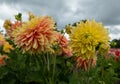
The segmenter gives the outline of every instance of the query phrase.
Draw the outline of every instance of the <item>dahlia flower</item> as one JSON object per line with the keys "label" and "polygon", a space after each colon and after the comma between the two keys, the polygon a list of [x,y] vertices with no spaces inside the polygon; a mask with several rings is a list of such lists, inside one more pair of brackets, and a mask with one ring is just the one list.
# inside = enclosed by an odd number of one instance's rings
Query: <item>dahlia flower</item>
{"label": "dahlia flower", "polygon": [[110,48],[109,42],[106,42],[104,45],[104,43],[99,46],[98,54],[102,56],[107,56],[108,53]]}
{"label": "dahlia flower", "polygon": [[6,65],[5,60],[8,59],[8,56],[2,55],[0,55],[0,65],[2,66]]}
{"label": "dahlia flower", "polygon": [[5,42],[3,46],[3,51],[7,53],[11,52],[9,51],[15,49],[11,46],[13,45],[11,45],[7,42]]}
{"label": "dahlia flower", "polygon": [[67,34],[70,34],[71,32],[72,26],[70,24],[66,26],[65,29]]}
{"label": "dahlia flower", "polygon": [[115,52],[116,57],[117,56],[120,56],[120,49],[117,49]]}
{"label": "dahlia flower", "polygon": [[12,47],[13,46],[9,44],[1,34],[0,35],[0,45],[3,45],[3,51],[7,53],[11,52],[9,51],[15,49]]}
{"label": "dahlia flower", "polygon": [[35,16],[33,13],[29,12],[28,11],[29,19],[30,20],[32,19],[36,17]]}
{"label": "dahlia flower", "polygon": [[120,59],[120,49],[115,49],[113,48],[109,50],[107,57],[108,59],[113,56],[115,60],[116,61],[120,61],[119,57]]}
{"label": "dahlia flower", "polygon": [[96,47],[101,43],[108,43],[109,39],[107,28],[106,30],[102,25],[103,24],[98,23],[94,21],[89,21],[88,19],[85,23],[81,22],[77,24],[77,26],[72,29],[70,35],[69,33],[70,37],[70,41],[71,39],[70,43],[73,50],[73,54],[74,53],[77,55],[75,56],[80,56],[86,59],[93,58],[90,53],[94,53],[96,51]]}
{"label": "dahlia flower", "polygon": [[2,34],[0,32],[0,45],[4,45],[3,44],[5,40]]}
{"label": "dahlia flower", "polygon": [[6,20],[4,23],[4,25],[3,25],[7,33],[7,36],[12,39],[13,39],[12,32],[18,27],[22,25],[22,22],[18,21],[17,21],[13,23],[12,24],[10,20]]}
{"label": "dahlia flower", "polygon": [[70,47],[67,45],[69,44],[67,39],[65,38],[67,37],[65,37],[60,33],[57,32],[56,34],[56,38],[55,43],[58,44],[58,54],[61,55],[68,56],[72,56],[72,51]]}
{"label": "dahlia flower", "polygon": [[48,51],[50,48],[52,41],[53,43],[54,37],[54,31],[55,33],[54,29],[55,29],[54,25],[55,23],[51,17],[47,16],[42,17],[42,16],[40,17],[35,17],[29,21],[23,24],[22,26],[18,27],[17,28],[17,29],[13,31],[12,36],[13,34],[15,43],[17,46],[18,47],[22,49],[23,53],[27,52],[27,51],[32,54],[36,54],[44,51]]}
{"label": "dahlia flower", "polygon": [[115,59],[116,61],[120,61],[119,57],[120,59],[120,49],[117,49],[115,52]]}
{"label": "dahlia flower", "polygon": [[[94,21],[91,21],[87,20],[86,22],[82,22],[81,20],[81,22],[76,24],[76,26],[73,26],[72,30],[71,28],[71,33],[69,34],[70,36],[70,45],[72,48],[74,55],[78,57],[79,58],[83,59],[87,62],[86,63],[88,63],[88,61],[92,59],[92,60],[96,60],[96,50],[97,52],[96,48],[101,44],[103,44],[107,45],[110,38],[109,37],[107,29],[104,28],[101,23],[98,23],[93,20]],[[79,62],[81,61],[77,61],[77,63]]]}
{"label": "dahlia flower", "polygon": [[90,68],[95,66],[96,64],[97,59],[92,59],[86,60],[88,59],[83,59],[83,58],[79,56],[80,57],[76,57],[76,60],[75,58],[77,65],[76,63],[76,68],[79,69],[80,68],[86,70],[90,69]]}

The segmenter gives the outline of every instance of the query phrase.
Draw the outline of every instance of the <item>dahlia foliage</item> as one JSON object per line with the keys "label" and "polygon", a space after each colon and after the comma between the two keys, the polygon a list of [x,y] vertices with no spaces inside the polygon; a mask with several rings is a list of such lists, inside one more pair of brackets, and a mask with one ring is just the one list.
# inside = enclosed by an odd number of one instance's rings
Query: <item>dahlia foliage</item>
{"label": "dahlia foliage", "polygon": [[[96,69],[93,67],[97,67],[97,60],[102,57],[108,58],[110,54],[109,52],[113,52],[110,49],[109,41],[110,39],[108,30],[101,24],[103,23],[99,23],[94,20],[87,20],[76,23],[76,25],[69,24],[60,32],[57,28],[56,22],[54,21],[52,17],[48,16],[36,16],[30,12],[29,11],[29,16],[28,21],[23,21],[21,12],[15,16],[16,21],[14,22],[6,19],[3,25],[6,31],[6,32],[5,36],[0,33],[0,74],[3,69],[5,73],[0,78],[0,83],[2,84],[2,80],[9,75],[12,75],[14,84],[18,84],[20,81],[20,84],[33,84],[31,83],[40,84],[63,84],[63,82],[65,82],[64,84],[77,84],[77,82],[75,83],[70,83],[74,78],[72,80],[72,77],[77,76],[76,73],[78,74],[79,72],[83,71],[86,73],[92,69]],[[120,56],[120,52],[117,52],[120,50],[116,50],[112,55],[114,54],[116,58],[115,58],[118,62],[118,57]],[[87,78],[83,79],[83,78],[80,80],[85,81],[91,81]],[[65,36],[67,33],[69,37],[69,39],[68,40]],[[85,83],[83,84],[87,84],[89,83]],[[64,78],[61,77],[64,76]]]}

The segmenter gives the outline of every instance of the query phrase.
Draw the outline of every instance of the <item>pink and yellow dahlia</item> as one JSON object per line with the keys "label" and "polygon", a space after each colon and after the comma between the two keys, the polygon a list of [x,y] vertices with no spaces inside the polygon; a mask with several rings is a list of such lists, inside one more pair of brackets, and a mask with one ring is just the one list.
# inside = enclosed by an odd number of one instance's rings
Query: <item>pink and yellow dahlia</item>
{"label": "pink and yellow dahlia", "polygon": [[3,25],[6,31],[8,37],[12,39],[13,39],[12,33],[17,27],[22,26],[22,22],[18,21],[17,21],[13,23],[9,20],[7,20],[3,23],[5,24]]}
{"label": "pink and yellow dahlia", "polygon": [[109,60],[110,57],[114,57],[115,61],[120,61],[120,49],[115,49],[113,48],[109,50],[107,57]]}
{"label": "pink and yellow dahlia", "polygon": [[8,56],[2,55],[0,55],[0,66],[2,66],[6,65],[5,60],[9,59],[8,58]]}
{"label": "pink and yellow dahlia", "polygon": [[95,66],[96,64],[97,59],[93,58],[95,59],[83,59],[83,58],[79,56],[80,57],[76,57],[75,61],[76,59],[76,68],[79,69],[80,68],[86,70],[90,69],[90,68]]}
{"label": "pink and yellow dahlia", "polygon": [[58,53],[59,55],[68,56],[72,56],[72,49],[67,45],[69,44],[67,38],[66,40],[66,36],[65,38],[61,33],[57,32],[56,34],[56,38],[55,42],[57,43],[59,47],[58,48]]}
{"label": "pink and yellow dahlia", "polygon": [[54,25],[55,23],[51,17],[47,16],[41,16],[39,17],[35,17],[29,21],[23,24],[22,26],[18,27],[17,28],[12,34],[14,37],[15,45],[16,43],[17,47],[22,48],[23,53],[27,51],[32,54],[34,54],[42,52],[49,51],[50,47],[51,47],[51,43],[53,42],[55,35],[54,37],[55,33],[54,35],[55,31],[53,30],[55,29]]}

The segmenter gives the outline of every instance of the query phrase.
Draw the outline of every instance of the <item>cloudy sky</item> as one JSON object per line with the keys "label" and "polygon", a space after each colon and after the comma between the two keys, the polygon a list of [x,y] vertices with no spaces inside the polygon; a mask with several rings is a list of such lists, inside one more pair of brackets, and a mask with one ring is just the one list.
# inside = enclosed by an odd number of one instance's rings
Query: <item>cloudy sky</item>
{"label": "cloudy sky", "polygon": [[3,23],[5,19],[15,20],[14,19],[14,15],[20,12],[21,13],[23,14],[24,21],[25,20],[29,19],[27,15],[28,11],[32,12],[36,15],[47,15],[52,16],[57,23],[58,24],[58,28],[60,29],[64,28],[65,25],[71,23],[78,22],[79,20],[90,19],[94,19],[99,22],[102,22],[104,26],[105,26],[109,29],[110,33],[110,35],[112,39],[117,38],[119,39],[120,37],[120,4],[119,6],[120,0],[0,0],[0,28],[2,28]]}

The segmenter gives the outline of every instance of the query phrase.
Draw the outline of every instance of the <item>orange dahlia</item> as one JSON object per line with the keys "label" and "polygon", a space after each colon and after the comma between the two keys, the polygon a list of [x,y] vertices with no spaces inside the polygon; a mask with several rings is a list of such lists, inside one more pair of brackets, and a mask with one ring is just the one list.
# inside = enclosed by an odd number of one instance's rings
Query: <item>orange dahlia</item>
{"label": "orange dahlia", "polygon": [[72,51],[70,47],[67,45],[69,44],[67,39],[65,38],[67,37],[65,37],[60,33],[57,32],[56,34],[56,38],[55,42],[57,43],[59,47],[58,52],[59,55],[70,56],[72,56]]}
{"label": "orange dahlia", "polygon": [[14,40],[17,46],[18,47],[22,49],[23,53],[27,51],[32,54],[36,54],[44,51],[48,51],[49,50],[54,39],[54,33],[55,33],[54,29],[55,29],[54,25],[55,23],[51,17],[47,16],[39,16],[41,17],[36,17],[27,22],[22,25],[23,26],[17,27],[18,28],[14,31],[13,32]]}

